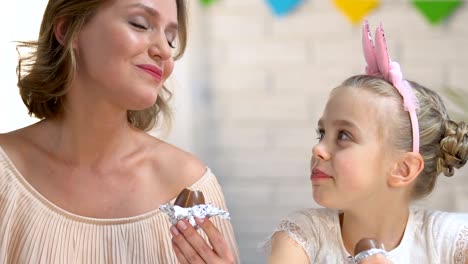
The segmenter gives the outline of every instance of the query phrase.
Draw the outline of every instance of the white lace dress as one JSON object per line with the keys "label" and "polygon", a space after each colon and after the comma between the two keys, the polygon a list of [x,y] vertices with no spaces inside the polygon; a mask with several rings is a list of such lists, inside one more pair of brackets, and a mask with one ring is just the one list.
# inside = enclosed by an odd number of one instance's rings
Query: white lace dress
{"label": "white lace dress", "polygon": [[[462,219],[459,214],[412,208],[402,241],[398,247],[389,252],[389,259],[396,264],[408,263],[445,264],[453,263],[460,264],[465,263],[465,251],[468,247],[468,222]],[[315,209],[305,209],[295,212],[281,222],[273,234],[279,231],[286,231],[290,237],[302,246],[309,258],[311,263],[317,264],[322,263],[354,263],[353,257],[348,253],[343,244],[340,230],[339,217],[339,211],[325,208],[317,208]],[[267,251],[271,250],[271,235],[264,245]]]}

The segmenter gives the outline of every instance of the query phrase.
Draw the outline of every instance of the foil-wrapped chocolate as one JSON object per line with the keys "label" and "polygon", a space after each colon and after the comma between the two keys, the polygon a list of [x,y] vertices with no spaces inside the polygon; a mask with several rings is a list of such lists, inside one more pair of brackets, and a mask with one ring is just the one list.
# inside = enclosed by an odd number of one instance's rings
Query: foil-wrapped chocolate
{"label": "foil-wrapped chocolate", "polygon": [[191,207],[197,205],[203,204],[205,203],[205,199],[203,193],[200,191],[192,191],[186,188],[185,187],[177,197],[173,205],[177,205],[184,208]]}
{"label": "foil-wrapped chocolate", "polygon": [[165,213],[169,216],[169,220],[174,226],[179,220],[186,219],[189,221],[192,226],[197,227],[195,220],[195,218],[202,218],[216,216],[220,216],[225,219],[230,219],[229,213],[221,209],[216,207],[211,204],[205,204],[204,194],[200,191],[193,191],[185,188],[177,197],[173,206],[169,203],[160,206],[160,210]]}
{"label": "foil-wrapped chocolate", "polygon": [[381,243],[378,239],[372,238],[364,238],[360,240],[359,240],[354,249],[354,253],[355,255],[354,259],[356,264],[360,263],[361,260],[365,258],[369,257],[375,254],[381,254],[385,256],[388,254],[385,250],[383,243]]}
{"label": "foil-wrapped chocolate", "polygon": [[355,256],[361,252],[374,248],[380,249],[384,249],[384,245],[378,240],[374,238],[364,238],[360,240],[359,240],[354,249]]}

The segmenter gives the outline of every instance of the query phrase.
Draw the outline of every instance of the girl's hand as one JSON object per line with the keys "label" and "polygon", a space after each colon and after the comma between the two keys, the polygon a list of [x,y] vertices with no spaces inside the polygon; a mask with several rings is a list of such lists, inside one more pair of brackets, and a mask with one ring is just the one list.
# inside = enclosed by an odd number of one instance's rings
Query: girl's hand
{"label": "girl's hand", "polygon": [[375,254],[360,261],[359,264],[391,264],[393,263],[381,254]]}
{"label": "girl's hand", "polygon": [[171,227],[172,241],[173,248],[178,259],[181,264],[196,263],[224,263],[229,264],[234,263],[234,257],[227,243],[222,235],[209,219],[205,218],[197,218],[196,222],[206,234],[212,246],[212,248],[203,238],[191,225],[187,220],[180,220],[176,225]]}

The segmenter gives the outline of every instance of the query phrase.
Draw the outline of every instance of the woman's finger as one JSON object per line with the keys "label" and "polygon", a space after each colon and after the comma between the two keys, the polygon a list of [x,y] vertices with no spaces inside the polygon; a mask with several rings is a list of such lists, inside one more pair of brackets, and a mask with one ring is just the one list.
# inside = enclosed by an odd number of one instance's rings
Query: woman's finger
{"label": "woman's finger", "polygon": [[202,229],[206,234],[216,254],[222,258],[220,259],[227,260],[229,264],[234,262],[234,257],[223,236],[221,233],[208,218],[197,218],[196,221],[197,223]]}
{"label": "woman's finger", "polygon": [[[172,226],[170,229],[173,236],[172,241],[176,245],[187,261],[189,263],[205,263],[205,262],[202,258],[192,246],[191,244],[186,238],[183,233],[180,232],[179,228],[175,227],[177,226]],[[180,222],[183,220],[179,221]]]}
{"label": "woman's finger", "polygon": [[180,220],[177,224],[177,228],[183,235],[190,245],[196,252],[205,262],[209,262],[218,259],[218,258],[213,250],[203,238],[188,221],[184,220]]}
{"label": "woman's finger", "polygon": [[172,239],[172,243],[173,249],[180,264],[189,264],[188,260],[185,257],[183,253],[176,243],[175,244],[174,239]]}

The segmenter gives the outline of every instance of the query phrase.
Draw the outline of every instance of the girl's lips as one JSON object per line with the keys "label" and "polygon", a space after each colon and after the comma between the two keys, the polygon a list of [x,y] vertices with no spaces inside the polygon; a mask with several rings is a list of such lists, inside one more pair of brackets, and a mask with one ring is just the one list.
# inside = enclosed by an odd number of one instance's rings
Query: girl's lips
{"label": "girl's lips", "polygon": [[329,175],[320,170],[315,168],[314,170],[313,168],[310,179],[313,180],[325,179],[329,179],[333,177]]}
{"label": "girl's lips", "polygon": [[157,81],[161,81],[162,77],[162,70],[155,66],[150,64],[140,64],[136,66],[143,70],[149,74]]}

